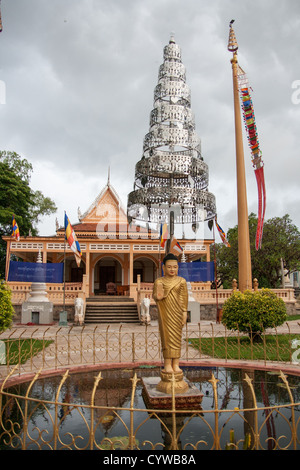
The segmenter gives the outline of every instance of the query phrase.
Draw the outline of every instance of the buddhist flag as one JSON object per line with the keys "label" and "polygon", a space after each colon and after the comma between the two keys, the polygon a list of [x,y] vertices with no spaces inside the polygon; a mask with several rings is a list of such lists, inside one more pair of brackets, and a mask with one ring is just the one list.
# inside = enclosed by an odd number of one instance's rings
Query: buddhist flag
{"label": "buddhist flag", "polygon": [[183,249],[179,243],[176,238],[173,238],[172,242],[171,240],[170,252],[176,255],[177,256],[183,252]]}
{"label": "buddhist flag", "polygon": [[65,212],[65,236],[71,249],[74,253],[76,262],[78,267],[80,266],[81,258],[82,255],[79,243],[77,240],[75,233]]}
{"label": "buddhist flag", "polygon": [[15,238],[18,242],[20,238],[20,235],[19,228],[14,215],[13,214],[12,221],[12,234],[11,234],[13,238]]}
{"label": "buddhist flag", "polygon": [[217,224],[217,220],[215,217],[215,223],[221,238],[223,243],[228,247],[230,247],[230,245],[226,238],[226,234],[225,233],[218,223]]}
{"label": "buddhist flag", "polygon": [[163,248],[165,247],[166,240],[169,238],[168,226],[166,222],[165,224],[161,225],[160,232],[160,247]]}

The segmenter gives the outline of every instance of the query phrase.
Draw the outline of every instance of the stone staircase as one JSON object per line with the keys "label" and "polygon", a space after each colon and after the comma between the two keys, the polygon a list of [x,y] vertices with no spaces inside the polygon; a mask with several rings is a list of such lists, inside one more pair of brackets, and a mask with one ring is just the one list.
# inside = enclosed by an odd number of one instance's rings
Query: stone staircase
{"label": "stone staircase", "polygon": [[86,301],[85,324],[96,323],[116,324],[119,323],[139,323],[137,305],[132,298],[124,296],[114,296],[102,295],[87,298]]}

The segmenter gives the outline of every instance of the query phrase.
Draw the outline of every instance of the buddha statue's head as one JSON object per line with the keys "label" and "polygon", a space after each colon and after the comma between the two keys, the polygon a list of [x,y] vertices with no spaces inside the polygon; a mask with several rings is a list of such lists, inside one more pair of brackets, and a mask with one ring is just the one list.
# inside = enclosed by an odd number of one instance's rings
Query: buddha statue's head
{"label": "buddha statue's head", "polygon": [[170,253],[166,255],[163,260],[163,271],[165,276],[169,277],[173,277],[177,276],[178,272],[178,260],[176,256],[174,254]]}

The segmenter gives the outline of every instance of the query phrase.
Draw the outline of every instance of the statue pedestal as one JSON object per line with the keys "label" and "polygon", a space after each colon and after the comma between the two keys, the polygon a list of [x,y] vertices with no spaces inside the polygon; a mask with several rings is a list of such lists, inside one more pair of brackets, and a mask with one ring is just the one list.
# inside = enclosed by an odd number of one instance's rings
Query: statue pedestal
{"label": "statue pedestal", "polygon": [[[172,410],[172,381],[164,382],[161,377],[148,377],[142,378],[143,386],[143,395],[145,403],[148,408],[154,408]],[[178,373],[177,390],[175,385],[175,408],[184,410],[193,409],[197,409],[201,410],[201,404],[203,397],[203,393],[200,392],[198,388],[183,377],[183,373]],[[178,374],[182,374],[180,380]],[[168,390],[168,392],[161,390],[162,389]],[[184,382],[184,385],[181,383]]]}
{"label": "statue pedestal", "polygon": [[172,394],[172,390],[173,384],[172,385],[173,374],[174,376],[175,382],[174,386],[175,390],[175,394],[182,393],[183,393],[187,390],[189,386],[187,382],[183,379],[183,372],[181,371],[177,373],[174,373],[174,374],[161,371],[161,380],[157,385],[157,390],[167,394]]}

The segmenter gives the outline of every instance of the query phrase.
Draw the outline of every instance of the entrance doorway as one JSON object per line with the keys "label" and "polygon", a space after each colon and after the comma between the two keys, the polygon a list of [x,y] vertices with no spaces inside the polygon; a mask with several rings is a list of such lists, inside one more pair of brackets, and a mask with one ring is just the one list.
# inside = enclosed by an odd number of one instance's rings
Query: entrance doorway
{"label": "entrance doorway", "polygon": [[114,266],[100,266],[99,269],[99,289],[100,293],[105,293],[106,291],[106,284],[110,282],[116,283],[116,267]]}
{"label": "entrance doorway", "polygon": [[153,283],[156,277],[156,271],[157,269],[155,264],[154,261],[149,258],[144,257],[140,257],[134,260],[133,269],[133,282],[136,283],[137,281],[137,276],[140,275],[140,278],[141,282],[146,283]]}
{"label": "entrance doorway", "polygon": [[108,283],[114,283],[117,291],[117,286],[122,286],[122,267],[118,260],[112,257],[106,257],[100,259],[96,264],[94,270],[94,293],[100,295],[106,294],[106,288]]}

